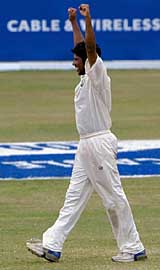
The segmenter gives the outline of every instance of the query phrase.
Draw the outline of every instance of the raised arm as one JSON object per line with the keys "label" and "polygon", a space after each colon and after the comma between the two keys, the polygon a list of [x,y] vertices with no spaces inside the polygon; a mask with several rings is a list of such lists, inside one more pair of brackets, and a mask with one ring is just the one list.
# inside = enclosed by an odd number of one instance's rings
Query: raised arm
{"label": "raised arm", "polygon": [[68,9],[69,19],[72,25],[73,32],[73,36],[74,46],[75,46],[79,43],[85,40],[84,39],[84,38],[82,34],[78,24],[76,14],[77,16],[77,10],[74,8],[70,8]]}
{"label": "raised arm", "polygon": [[89,6],[88,4],[81,4],[79,8],[81,15],[83,15],[85,18],[86,25],[85,38],[85,42],[87,54],[88,60],[91,67],[94,63],[95,63],[97,58],[96,47],[96,43],[95,36],[91,22],[91,18]]}

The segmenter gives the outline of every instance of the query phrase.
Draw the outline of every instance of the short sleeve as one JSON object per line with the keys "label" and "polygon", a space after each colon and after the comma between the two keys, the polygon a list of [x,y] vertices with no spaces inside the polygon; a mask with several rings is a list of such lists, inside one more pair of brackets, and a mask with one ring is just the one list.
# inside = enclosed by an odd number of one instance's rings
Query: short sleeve
{"label": "short sleeve", "polygon": [[105,66],[102,60],[98,55],[96,61],[92,67],[90,67],[88,59],[86,61],[85,65],[85,69],[86,73],[90,79],[94,87],[97,91],[100,91],[106,89],[110,90],[110,79],[108,75],[107,76],[107,71]]}

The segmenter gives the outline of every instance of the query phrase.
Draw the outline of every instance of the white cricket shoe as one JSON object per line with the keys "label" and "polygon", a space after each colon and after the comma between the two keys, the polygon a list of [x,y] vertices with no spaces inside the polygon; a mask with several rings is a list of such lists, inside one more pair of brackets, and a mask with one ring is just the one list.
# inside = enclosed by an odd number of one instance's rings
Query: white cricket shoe
{"label": "white cricket shoe", "polygon": [[38,239],[34,238],[31,239],[26,242],[27,249],[32,253],[38,256],[39,257],[44,257],[44,252],[42,244],[42,241]]}
{"label": "white cricket shoe", "polygon": [[146,251],[144,250],[140,252],[135,254],[127,253],[123,252],[125,253],[120,253],[117,255],[112,257],[112,261],[117,262],[131,262],[141,260],[143,260],[147,258]]}
{"label": "white cricket shoe", "polygon": [[42,241],[38,239],[32,238],[32,239],[27,241],[26,244],[28,250],[33,254],[39,257],[41,257],[51,262],[58,262],[61,256],[61,252],[55,251],[50,250],[43,247],[42,242]]}

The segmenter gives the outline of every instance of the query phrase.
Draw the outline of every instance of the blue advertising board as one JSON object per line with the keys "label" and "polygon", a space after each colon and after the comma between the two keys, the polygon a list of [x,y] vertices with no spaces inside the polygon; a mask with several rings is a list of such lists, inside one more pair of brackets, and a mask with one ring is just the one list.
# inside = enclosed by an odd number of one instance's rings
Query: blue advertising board
{"label": "blue advertising board", "polygon": [[[17,0],[11,1],[1,1],[0,8],[0,62],[5,61],[51,61],[72,60],[71,48],[73,47],[71,26],[67,14],[67,10],[69,6],[78,7],[83,1],[70,0],[66,1],[58,0],[60,1],[48,0],[44,1],[40,0],[29,0],[25,1]],[[142,0],[113,0],[108,2],[104,0],[94,1],[90,0],[86,2],[90,5],[93,25],[96,35],[97,43],[102,47],[102,56],[104,60],[160,60],[160,0]],[[78,14],[78,21],[84,34],[85,27],[84,18]]]}
{"label": "blue advertising board", "polygon": [[[37,142],[32,143],[6,143],[0,144],[0,180],[15,179],[19,180],[24,179],[57,179],[70,178],[72,171],[78,143],[76,142]],[[118,146],[118,160],[117,158],[118,169],[121,177],[139,177],[160,176],[160,140],[139,140],[131,141],[119,141]]]}

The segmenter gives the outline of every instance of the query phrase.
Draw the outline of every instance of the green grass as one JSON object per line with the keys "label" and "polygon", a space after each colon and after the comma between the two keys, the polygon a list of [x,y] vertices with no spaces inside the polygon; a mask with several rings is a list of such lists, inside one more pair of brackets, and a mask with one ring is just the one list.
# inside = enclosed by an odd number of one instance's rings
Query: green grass
{"label": "green grass", "polygon": [[133,70],[131,71],[112,71],[111,73],[113,80],[113,89],[112,93],[113,99],[113,111],[112,115],[113,123],[113,129],[118,135],[122,139],[128,138],[133,139],[147,139],[160,138],[160,129],[157,127],[160,126],[160,108],[159,104],[160,96],[160,81],[159,70],[156,71],[152,70],[141,70],[139,71]]}
{"label": "green grass", "polygon": [[[149,257],[147,261],[127,264],[116,264],[111,262],[111,256],[116,254],[117,248],[104,209],[98,196],[94,193],[86,209],[65,243],[61,262],[57,264],[50,264],[26,251],[25,241],[32,237],[41,237],[43,231],[49,227],[54,222],[63,203],[66,190],[69,182],[65,180],[57,181],[40,180],[26,181],[0,181],[0,270],[80,270],[159,270],[159,257],[160,253],[159,246],[160,206],[160,183],[159,178],[145,178],[143,179],[127,179],[122,180],[124,188],[131,205],[140,235],[147,249]],[[46,141],[65,140],[79,140],[75,125],[73,100],[74,96],[74,88],[78,81],[74,71],[51,71],[31,72],[20,72],[0,73],[0,142]],[[108,72],[112,79],[112,86],[113,108],[112,112],[113,130],[120,139],[160,139],[160,134],[160,93],[159,89],[160,81],[159,71],[149,70],[112,71]]]}
{"label": "green grass", "polygon": [[[54,140],[74,140],[79,138],[75,127],[74,108],[73,100],[74,96],[74,88],[79,79],[76,75],[74,71],[47,71],[31,72],[20,72],[0,73],[0,129],[1,127],[0,138],[0,142],[13,141],[35,141],[39,140],[43,141]],[[113,130],[120,139],[151,139],[160,137],[160,108],[159,103],[160,97],[160,93],[159,89],[160,81],[159,71],[148,70],[132,71],[124,71],[109,71],[112,81],[113,111],[112,109]]]}
{"label": "green grass", "polygon": [[63,204],[64,196],[69,182],[65,180],[45,181],[38,180],[32,181],[15,181],[1,182],[0,195],[0,203],[1,207],[0,222],[1,232],[0,259],[3,270],[9,270],[13,269],[22,270],[28,269],[33,270],[49,270],[53,269],[58,270],[92,269],[123,270],[152,270],[159,269],[159,236],[160,214],[159,208],[160,202],[160,197],[159,193],[160,187],[160,180],[151,178],[147,179],[123,180],[123,186],[131,204],[136,221],[137,226],[143,241],[147,249],[149,258],[146,262],[141,262],[122,264],[116,264],[111,262],[111,256],[117,252],[117,248],[111,230],[109,223],[99,197],[94,193],[91,198],[86,209],[64,245],[63,256],[60,263],[56,264],[51,264],[41,259],[34,256],[26,251],[25,244],[26,239],[33,237],[41,237],[42,233],[47,227],[51,225],[56,218],[59,210]]}

